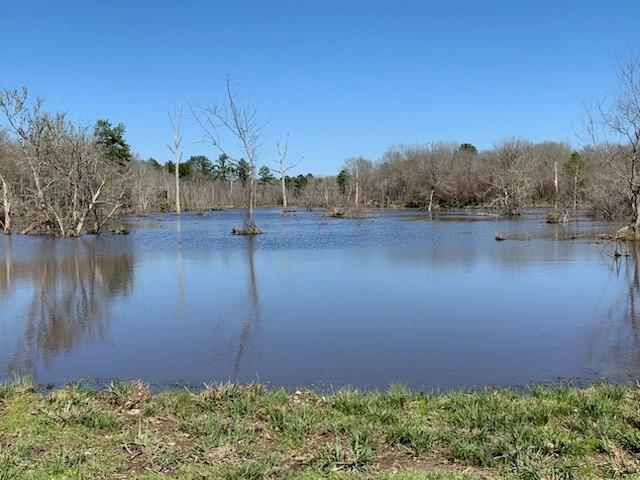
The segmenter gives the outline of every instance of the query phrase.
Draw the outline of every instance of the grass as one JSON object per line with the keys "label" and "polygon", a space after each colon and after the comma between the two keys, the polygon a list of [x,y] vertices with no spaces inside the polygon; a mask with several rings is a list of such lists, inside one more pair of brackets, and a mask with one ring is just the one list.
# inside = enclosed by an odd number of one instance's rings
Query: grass
{"label": "grass", "polygon": [[395,386],[383,392],[340,391],[327,395],[310,391],[269,390],[259,385],[240,386],[231,384],[208,387],[198,392],[183,390],[153,394],[140,382],[114,384],[100,393],[78,383],[44,394],[38,393],[30,381],[20,380],[0,386],[0,479],[166,479],[296,479],[463,480],[477,478],[539,479],[640,478],[640,387],[622,387],[604,384],[582,389],[564,387],[536,388],[520,393],[510,390],[490,390],[430,395]]}

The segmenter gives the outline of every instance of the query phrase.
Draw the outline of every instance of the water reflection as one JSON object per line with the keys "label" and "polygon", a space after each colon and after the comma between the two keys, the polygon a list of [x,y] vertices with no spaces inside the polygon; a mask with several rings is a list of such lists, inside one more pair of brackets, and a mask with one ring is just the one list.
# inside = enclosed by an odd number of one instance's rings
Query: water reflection
{"label": "water reflection", "polygon": [[248,273],[248,290],[247,315],[240,332],[238,349],[235,356],[234,367],[234,380],[238,382],[242,357],[251,339],[252,333],[257,326],[260,317],[259,306],[259,299],[254,255],[255,249],[255,237],[250,235],[245,237],[246,243],[246,258]]}
{"label": "water reflection", "polygon": [[177,301],[178,311],[177,313],[179,318],[184,318],[186,315],[185,290],[184,281],[184,264],[182,240],[182,220],[180,216],[177,216],[175,223],[176,227],[176,256],[177,278]]}
{"label": "water reflection", "polygon": [[13,355],[9,358],[0,358],[8,363],[7,370],[21,374],[34,375],[34,362],[40,359],[46,363],[52,358],[72,351],[79,345],[88,340],[104,337],[110,318],[109,300],[115,297],[129,294],[133,287],[134,264],[132,255],[126,251],[120,252],[106,252],[93,242],[81,240],[72,240],[59,243],[51,239],[38,239],[26,258],[13,258],[12,237],[6,237],[4,243],[4,261],[0,263],[0,288],[6,297],[26,283],[29,287],[26,293],[26,307],[15,327],[21,331],[13,347]]}
{"label": "water reflection", "polygon": [[[139,378],[160,384],[258,380],[292,387],[301,385],[382,387],[396,380],[417,387],[462,387],[489,384],[513,385],[562,377],[627,379],[640,374],[640,265],[640,248],[615,261],[608,255],[610,245],[569,239],[598,233],[609,226],[586,220],[560,226],[537,221],[473,221],[403,220],[409,213],[385,215],[361,223],[326,219],[320,223],[312,213],[287,216],[260,210],[259,223],[267,233],[254,238],[229,235],[243,212],[217,212],[202,216],[162,216],[130,221],[131,235],[62,240],[15,236],[0,239],[0,378],[15,370],[33,374],[38,381],[55,383],[75,379]],[[498,232],[509,239],[503,243],[493,240]]]}
{"label": "water reflection", "polygon": [[[623,288],[621,288],[614,300],[604,312],[601,319],[596,325],[589,341],[590,357],[592,364],[606,367],[603,376],[608,377],[613,376],[634,378],[640,370],[640,311],[637,304],[640,299],[640,243],[620,244],[615,250],[622,252],[623,256],[611,257],[611,277],[622,282]],[[614,246],[609,246],[610,251],[614,251]],[[610,278],[605,289],[610,287]]]}

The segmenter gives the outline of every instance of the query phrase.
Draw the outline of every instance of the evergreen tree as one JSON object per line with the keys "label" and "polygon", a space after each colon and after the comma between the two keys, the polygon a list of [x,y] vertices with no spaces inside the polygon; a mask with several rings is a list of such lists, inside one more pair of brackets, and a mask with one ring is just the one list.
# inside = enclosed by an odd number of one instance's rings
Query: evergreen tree
{"label": "evergreen tree", "polygon": [[113,127],[107,119],[101,119],[96,122],[94,129],[95,142],[104,149],[107,158],[122,166],[126,165],[132,158],[130,147],[124,137],[126,128],[122,123]]}
{"label": "evergreen tree", "polygon": [[269,168],[270,167],[264,166],[263,165],[260,169],[258,174],[259,178],[259,182],[265,184],[270,184],[275,183],[276,179]]}

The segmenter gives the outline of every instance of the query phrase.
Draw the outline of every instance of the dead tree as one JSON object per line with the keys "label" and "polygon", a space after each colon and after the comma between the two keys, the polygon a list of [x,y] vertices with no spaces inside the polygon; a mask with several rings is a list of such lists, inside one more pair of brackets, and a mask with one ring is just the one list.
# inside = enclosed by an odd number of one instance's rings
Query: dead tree
{"label": "dead tree", "polygon": [[557,159],[554,159],[553,163],[554,175],[554,207],[556,211],[558,208],[559,185],[558,176],[558,164]]}
{"label": "dead tree", "polygon": [[524,204],[531,194],[531,155],[529,142],[518,138],[510,138],[495,147],[495,161],[493,171],[488,181],[495,191],[497,196],[492,203],[502,204],[506,214],[511,215],[519,215]]}
{"label": "dead tree", "polygon": [[617,75],[619,86],[619,91],[613,102],[608,105],[601,103],[587,110],[586,134],[587,150],[595,153],[600,160],[607,165],[609,171],[626,185],[626,190],[624,194],[629,200],[633,215],[633,222],[632,226],[635,238],[640,240],[640,54],[636,54],[618,62]]}
{"label": "dead tree", "polygon": [[221,140],[221,131],[227,132],[239,145],[244,159],[249,164],[249,171],[246,215],[244,228],[231,230],[235,234],[250,235],[262,233],[254,221],[253,213],[256,202],[256,167],[261,148],[262,140],[263,125],[258,121],[256,108],[250,104],[241,102],[236,92],[232,89],[230,76],[226,78],[226,98],[222,103],[209,106],[202,106],[191,109],[195,119],[203,131],[205,140],[222,153],[231,158]]}
{"label": "dead tree", "polygon": [[[26,90],[0,90],[0,110],[6,121],[6,132],[16,148],[15,156],[25,174],[13,186],[20,189],[20,209],[24,226],[22,233],[52,234],[63,237],[77,236],[86,230],[87,219],[94,217],[94,231],[98,231],[120,208],[126,188],[126,167],[113,161],[86,128],[78,126],[67,120],[62,113],[50,114],[41,110],[42,101],[29,102]],[[5,212],[5,232],[7,228],[7,210],[9,214],[9,230],[13,221],[11,195],[12,186],[3,173],[3,185]]]}
{"label": "dead tree", "polygon": [[286,179],[286,175],[288,171],[300,164],[301,159],[294,163],[287,166],[286,159],[288,151],[289,133],[287,133],[284,143],[277,142],[276,147],[278,158],[279,170],[281,178],[282,205],[284,214],[286,211],[288,206],[287,202]]}
{"label": "dead tree", "polygon": [[453,154],[453,148],[449,147],[445,144],[431,144],[420,152],[423,158],[420,164],[429,193],[427,210],[430,214],[433,209],[434,194],[442,189],[447,179],[450,169],[450,158]]}
{"label": "dead tree", "polygon": [[12,230],[12,217],[13,201],[12,188],[9,175],[14,174],[17,166],[11,158],[15,156],[15,152],[10,151],[11,145],[4,135],[0,130],[0,186],[2,189],[2,205],[3,217],[0,221],[0,226],[5,234],[10,234]]}
{"label": "dead tree", "polygon": [[5,234],[10,234],[12,230],[12,206],[10,188],[5,176],[0,173],[0,182],[2,187],[3,195],[3,219],[0,223]]}
{"label": "dead tree", "polygon": [[173,145],[167,146],[173,155],[175,175],[175,206],[176,214],[181,215],[180,190],[180,177],[179,172],[181,159],[182,157],[181,146],[182,138],[180,132],[180,125],[182,113],[182,108],[174,107],[172,111],[169,112],[169,117],[173,132]]}

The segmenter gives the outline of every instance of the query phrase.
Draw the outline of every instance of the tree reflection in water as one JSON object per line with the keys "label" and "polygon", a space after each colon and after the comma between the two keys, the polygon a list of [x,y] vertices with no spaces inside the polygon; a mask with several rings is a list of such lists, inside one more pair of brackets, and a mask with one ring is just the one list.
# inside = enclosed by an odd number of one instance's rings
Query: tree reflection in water
{"label": "tree reflection in water", "polygon": [[62,243],[52,239],[44,238],[38,240],[29,256],[23,259],[11,259],[11,243],[6,243],[5,261],[0,264],[0,290],[10,294],[21,285],[27,284],[30,291],[24,314],[20,319],[22,335],[15,348],[15,352],[7,367],[8,372],[35,376],[35,363],[40,359],[46,363],[56,356],[72,350],[80,344],[98,338],[103,338],[110,318],[109,300],[120,295],[129,295],[132,289],[134,265],[133,256],[124,249],[114,252],[104,248],[99,242],[82,239],[69,240]]}
{"label": "tree reflection in water", "polygon": [[640,328],[638,304],[640,297],[640,242],[618,246],[618,251],[625,252],[629,256],[612,257],[611,271],[614,279],[624,283],[624,287],[605,310],[590,337],[588,346],[589,352],[589,361],[602,372],[602,376],[616,380],[623,380],[633,377],[637,377],[640,372]]}
{"label": "tree reflection in water", "polygon": [[238,350],[235,357],[234,366],[234,380],[238,381],[240,366],[243,355],[251,338],[252,333],[259,320],[259,298],[257,285],[255,263],[254,259],[255,239],[252,235],[245,236],[247,244],[247,259],[249,286],[248,311],[247,316],[240,333]]}

